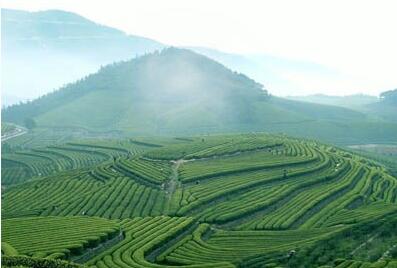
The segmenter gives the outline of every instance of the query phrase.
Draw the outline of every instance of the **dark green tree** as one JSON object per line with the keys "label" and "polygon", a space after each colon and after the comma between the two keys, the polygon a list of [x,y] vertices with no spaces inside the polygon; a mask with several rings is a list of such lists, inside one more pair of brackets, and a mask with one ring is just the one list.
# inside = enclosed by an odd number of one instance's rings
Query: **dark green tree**
{"label": "dark green tree", "polygon": [[391,90],[384,92],[383,91],[380,95],[381,100],[388,103],[393,104],[397,104],[397,89],[393,89],[395,90]]}

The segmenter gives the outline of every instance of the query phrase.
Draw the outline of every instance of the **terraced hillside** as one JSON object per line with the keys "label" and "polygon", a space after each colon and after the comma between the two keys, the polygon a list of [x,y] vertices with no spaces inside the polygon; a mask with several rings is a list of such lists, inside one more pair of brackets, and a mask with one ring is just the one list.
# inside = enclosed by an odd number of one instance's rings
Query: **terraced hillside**
{"label": "terraced hillside", "polygon": [[[2,198],[3,254],[14,260],[15,255],[56,259],[60,258],[94,267],[161,267],[169,266],[192,267],[320,267],[395,267],[397,242],[397,180],[381,165],[346,151],[314,141],[259,133],[168,138],[147,138],[128,140],[122,142],[88,141],[48,147],[27,152],[2,155],[7,170],[32,170],[44,174],[40,177],[21,179],[20,175],[9,176]],[[30,167],[11,165],[12,157],[20,157],[20,162],[29,157],[36,157],[41,161],[26,161]],[[50,236],[54,238],[27,245],[36,238]],[[94,233],[88,235],[80,230],[91,230],[91,224],[98,225]],[[70,228],[70,235],[62,234],[63,222]],[[33,233],[25,229],[33,225]]]}
{"label": "terraced hillside", "polygon": [[44,147],[38,147],[28,150],[18,150],[2,153],[2,185],[9,185],[23,182],[33,177],[41,177],[61,171],[89,167],[102,162],[123,156],[129,156],[137,154],[151,147],[140,144],[136,144],[133,140],[118,141],[110,140],[101,140],[94,143],[88,141],[76,142],[70,142],[59,145],[52,145]]}
{"label": "terraced hillside", "polygon": [[2,137],[4,134],[8,134],[8,133],[13,131],[15,130],[15,126],[11,124],[6,123],[2,123],[1,125],[1,129]]}

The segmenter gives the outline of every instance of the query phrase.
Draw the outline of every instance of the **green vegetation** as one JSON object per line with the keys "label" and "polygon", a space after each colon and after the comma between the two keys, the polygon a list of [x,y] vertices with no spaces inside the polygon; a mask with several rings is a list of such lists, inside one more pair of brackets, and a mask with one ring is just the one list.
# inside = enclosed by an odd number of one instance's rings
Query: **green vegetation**
{"label": "green vegetation", "polygon": [[184,160],[195,159],[200,159],[219,156],[230,155],[243,152],[275,147],[282,144],[280,141],[271,136],[263,135],[247,134],[245,135],[220,135],[192,138],[183,143],[179,143],[162,148],[158,148],[145,153],[144,156],[152,159],[171,160],[186,159]]}
{"label": "green vegetation", "polygon": [[20,179],[21,175],[4,175],[2,201],[2,253],[12,265],[22,255],[35,258],[62,259],[100,268],[111,267],[155,267],[170,266],[193,267],[341,267],[373,267],[393,267],[397,259],[395,255],[397,199],[397,179],[380,163],[357,154],[315,141],[261,133],[228,135],[212,135],[171,138],[137,138],[121,140],[83,140],[54,145],[4,153],[2,159],[6,170],[14,170],[15,174],[41,174]]}
{"label": "green vegetation", "polygon": [[203,241],[202,237],[204,233],[208,231],[209,226],[206,224],[202,224],[186,239],[179,244],[170,252],[165,256],[159,256],[159,260],[163,259],[172,263],[191,264],[207,263],[223,261],[233,262],[240,261],[248,256],[254,256],[259,254],[270,253],[277,251],[283,251],[287,252],[297,246],[304,247],[310,245],[316,240],[325,238],[338,230],[338,228],[327,228],[307,231],[295,230],[279,232],[265,231],[227,231],[215,230],[211,236],[207,241]]}
{"label": "green vegetation", "polygon": [[9,256],[16,256],[18,255],[18,251],[16,249],[6,242],[2,242],[1,245],[1,249],[2,255]]}
{"label": "green vegetation", "polygon": [[[163,243],[177,233],[182,231],[192,223],[192,219],[186,218],[172,218],[162,216],[164,217],[146,218],[136,218],[131,221],[124,221],[123,225],[126,232],[126,239],[114,247],[89,261],[88,265],[93,264],[99,267],[117,267],[121,266],[138,267],[157,267],[158,265],[151,264],[144,258],[148,251],[152,250],[161,243]],[[230,264],[226,263],[203,264],[201,267],[232,267]]]}
{"label": "green vegetation", "polygon": [[[64,144],[55,146],[39,147],[29,150],[10,150],[2,155],[2,184],[6,185],[18,183],[25,181],[33,177],[40,177],[62,171],[89,167],[99,163],[115,159],[122,156],[130,156],[135,155],[151,147],[143,145],[138,145],[132,141],[117,141],[111,140],[105,141],[101,140],[94,144],[90,144],[85,142],[71,142]],[[121,159],[119,163],[125,163]]]}
{"label": "green vegetation", "polygon": [[[263,85],[242,74],[191,50],[164,46],[154,41],[127,35],[117,30],[96,24],[72,13],[60,11],[28,12],[2,9],[2,36],[5,41],[2,47],[12,68],[6,68],[4,88],[10,86],[29,91],[32,85],[43,85],[48,89],[56,87],[63,78],[75,81],[34,100],[2,108],[1,203],[1,265],[8,268],[159,268],[164,267],[237,268],[397,268],[397,89],[384,92],[378,97],[360,95],[337,97],[320,95],[291,99],[272,96]],[[202,53],[237,65],[254,64],[264,73],[274,67],[287,70],[303,63],[258,55],[243,57],[195,47]],[[304,72],[330,73],[324,67],[306,62]],[[29,61],[40,62],[40,68],[27,68]],[[62,62],[79,68],[57,68]],[[46,74],[46,80],[36,74],[33,69]]]}
{"label": "green vegetation", "polygon": [[77,264],[66,262],[67,261],[49,259],[43,258],[36,258],[21,256],[16,256],[12,257],[8,256],[2,256],[1,260],[2,264],[2,267],[15,267],[38,268],[80,268],[84,266],[82,266]]}
{"label": "green vegetation", "polygon": [[353,149],[352,152],[353,152],[367,158],[372,160],[384,166],[393,176],[397,176],[397,144],[366,144],[364,145],[355,145],[349,146],[349,149]]}
{"label": "green vegetation", "polygon": [[16,249],[19,254],[24,254],[39,257],[45,257],[57,253],[57,258],[81,254],[84,250],[84,248],[93,247],[101,242],[119,234],[119,230],[118,225],[114,222],[100,218],[76,217],[35,217],[31,218],[21,218],[7,219],[2,221],[2,241],[4,241]]}
{"label": "green vegetation", "polygon": [[[384,218],[370,221],[362,220],[361,224],[357,224],[350,228],[346,229],[334,236],[321,241],[316,242],[313,246],[299,252],[294,259],[289,260],[289,266],[294,267],[310,267],[317,264],[318,266],[333,263],[332,267],[395,267],[393,266],[386,266],[395,263],[396,254],[395,245],[397,237],[397,227],[396,229],[397,220],[396,213],[392,213]],[[344,256],[344,258],[338,258],[338,256]]]}
{"label": "green vegetation", "polygon": [[160,184],[169,178],[171,171],[170,164],[166,162],[152,161],[136,158],[138,159],[121,159],[117,161],[115,166],[121,173],[125,173],[126,175],[135,176],[141,179],[147,183],[156,184]]}
{"label": "green vegetation", "polygon": [[1,126],[1,134],[2,136],[9,133],[14,131],[16,129],[15,125],[7,123],[3,123],[2,121]]}
{"label": "green vegetation", "polygon": [[[167,48],[160,52],[156,52],[127,61],[104,66],[97,72],[31,102],[8,107],[2,111],[2,120],[22,124],[27,116],[37,122],[37,128],[45,129],[49,132],[60,129],[79,130],[104,133],[111,132],[123,135],[155,136],[162,135],[193,135],[211,133],[219,133],[265,131],[276,133],[285,133],[296,136],[320,139],[324,141],[342,144],[388,142],[396,142],[397,125],[395,120],[385,118],[381,120],[376,116],[369,115],[364,111],[355,111],[342,107],[300,102],[271,96],[261,85],[244,75],[231,71],[224,66],[206,57],[185,49]],[[102,104],[101,109],[97,109],[98,102]]]}

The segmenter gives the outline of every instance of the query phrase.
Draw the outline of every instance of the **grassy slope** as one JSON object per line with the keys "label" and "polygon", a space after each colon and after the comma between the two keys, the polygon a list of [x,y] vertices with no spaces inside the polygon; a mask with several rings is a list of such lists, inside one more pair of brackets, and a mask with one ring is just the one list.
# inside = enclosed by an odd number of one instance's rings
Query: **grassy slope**
{"label": "grassy slope", "polygon": [[[194,106],[186,105],[181,105],[177,107],[157,102],[141,103],[134,104],[132,97],[127,94],[123,94],[120,99],[112,98],[112,91],[100,91],[91,93],[75,101],[38,116],[37,121],[40,125],[53,126],[87,127],[93,129],[107,130],[118,129],[139,134],[187,134],[229,131],[248,131],[252,130],[259,131],[283,132],[299,136],[313,137],[340,143],[345,143],[393,141],[393,133],[397,133],[397,126],[391,123],[372,121],[368,119],[362,114],[345,109],[312,104],[304,105],[281,99],[274,98],[268,102],[254,102],[255,111],[253,122],[234,122],[230,124],[225,123],[220,116],[203,107],[198,104]],[[158,107],[162,107],[163,113],[156,113]],[[103,103],[99,108],[96,103]]]}
{"label": "grassy slope", "polygon": [[79,127],[97,131],[119,130],[140,135],[183,135],[214,132],[236,132],[259,131],[284,132],[291,135],[322,139],[329,142],[346,143],[381,142],[397,141],[397,124],[370,117],[360,112],[339,107],[293,101],[276,97],[265,97],[259,85],[247,77],[234,73],[215,62],[191,52],[172,48],[159,53],[152,54],[133,61],[117,64],[103,68],[100,72],[31,103],[11,108],[3,112],[3,118],[17,122],[22,120],[29,115],[35,119],[39,126],[56,127]]}

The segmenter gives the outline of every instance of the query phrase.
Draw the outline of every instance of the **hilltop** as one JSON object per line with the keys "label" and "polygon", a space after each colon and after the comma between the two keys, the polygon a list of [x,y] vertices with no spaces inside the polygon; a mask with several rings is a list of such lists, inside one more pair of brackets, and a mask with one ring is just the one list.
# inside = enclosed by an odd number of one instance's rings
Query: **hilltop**
{"label": "hilltop", "polygon": [[[215,127],[224,120],[239,122],[253,115],[249,103],[252,100],[262,101],[267,99],[268,95],[261,85],[241,74],[234,73],[220,64],[205,57],[186,50],[174,48],[170,48],[157,52],[133,60],[112,64],[101,68],[98,72],[29,103],[14,106],[4,110],[4,120],[20,122],[28,115],[36,119],[38,124],[44,126],[77,126],[98,129],[138,129],[137,122],[145,131],[153,131],[159,128],[167,128],[167,123],[174,127],[181,121],[185,122],[181,127],[186,127],[186,123],[196,124],[191,121],[195,117]],[[174,123],[168,120],[180,121]],[[103,107],[98,107],[99,102]]]}
{"label": "hilltop", "polygon": [[[231,71],[221,64],[187,49],[168,48],[158,52],[153,53],[134,59],[105,66],[95,73],[29,103],[14,106],[3,110],[3,120],[22,124],[27,117],[34,119],[39,127],[78,127],[98,131],[118,130],[123,132],[144,135],[195,134],[203,133],[261,131],[284,132],[291,135],[308,137],[343,143],[386,141],[396,139],[394,134],[397,128],[396,124],[380,121],[373,121],[363,113],[339,107],[293,101],[271,96],[262,85],[244,75]],[[384,131],[379,133],[380,125]]]}

